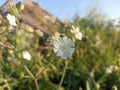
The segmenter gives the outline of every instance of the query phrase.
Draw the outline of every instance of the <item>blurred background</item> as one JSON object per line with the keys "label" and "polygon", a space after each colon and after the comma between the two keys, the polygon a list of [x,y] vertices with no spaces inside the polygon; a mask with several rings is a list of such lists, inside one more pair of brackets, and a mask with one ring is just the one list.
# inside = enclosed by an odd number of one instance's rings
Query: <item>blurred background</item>
{"label": "blurred background", "polygon": [[[94,7],[96,7],[100,13],[101,13],[107,16],[108,18],[113,19],[119,19],[120,17],[120,10],[119,12],[120,4],[119,6],[120,1],[119,0],[113,1],[115,0],[58,0],[60,1],[52,0],[48,1],[50,0],[26,0],[27,2],[32,1],[34,1],[38,3],[42,6],[42,8],[46,10],[50,13],[57,17],[58,18],[62,20],[69,19],[70,19],[76,14],[77,14],[82,17],[89,13],[90,9]],[[7,0],[0,0],[0,5],[1,5]],[[25,1],[23,0],[15,0],[16,2],[21,1]]]}
{"label": "blurred background", "polygon": [[[10,8],[10,13],[14,15],[20,24],[19,26],[23,26],[18,28],[10,26],[8,22],[5,17],[6,13],[2,12],[0,18],[1,22],[0,23],[0,56],[0,90],[16,90],[36,90],[37,86],[35,80],[37,80],[38,88],[41,90],[120,90],[120,9],[120,0],[61,0],[23,0],[28,3],[24,3],[24,8],[20,11],[20,3]],[[69,60],[69,63],[66,69],[65,76],[62,85],[59,86],[60,81],[62,76],[65,69],[66,60],[61,58],[54,53],[53,48],[48,42],[51,37],[56,33],[54,32],[58,32],[65,35],[75,42],[75,48],[76,50],[73,55]],[[71,32],[73,26],[79,28],[79,32],[83,34],[82,40],[76,40]],[[25,51],[29,52],[30,56],[31,56],[31,60],[25,60],[21,54]],[[9,50],[8,46],[17,48],[16,52],[13,50]],[[38,33],[42,33],[40,31],[44,32],[44,36],[38,37]],[[7,0],[0,0],[0,5],[4,4]],[[14,3],[15,4],[20,0],[15,0]],[[17,34],[15,33],[18,29]],[[33,75],[31,78],[31,73]],[[53,32],[51,33],[47,32]]]}

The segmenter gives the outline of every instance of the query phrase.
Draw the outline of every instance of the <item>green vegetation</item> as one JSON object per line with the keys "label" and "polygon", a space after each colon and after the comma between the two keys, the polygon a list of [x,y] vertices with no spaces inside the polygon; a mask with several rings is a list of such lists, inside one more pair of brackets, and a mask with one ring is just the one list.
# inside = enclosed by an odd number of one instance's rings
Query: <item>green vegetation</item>
{"label": "green vegetation", "polygon": [[[72,35],[70,32],[72,25],[73,25],[80,28],[80,30],[83,34],[83,36],[82,40],[75,40],[75,49],[76,49],[73,55],[68,59],[70,60],[65,60],[61,58],[54,53],[52,48],[48,45],[48,49],[41,52],[38,47],[42,47],[37,43],[39,43],[39,39],[36,35],[31,32],[33,32],[32,30],[27,32],[26,33],[26,28],[19,29],[19,24],[20,26],[19,17],[20,13],[18,9],[14,7],[15,8],[12,7],[10,13],[14,15],[17,19],[17,26],[13,27],[7,23],[9,21],[5,20],[0,24],[0,33],[1,31],[0,38],[0,90],[120,90],[120,31],[116,31],[109,22],[106,24],[104,20],[104,18],[97,19],[94,17],[90,17],[89,15],[83,18],[81,18],[77,16],[74,18],[72,23],[70,22],[67,23],[67,26],[64,27],[64,34],[72,39]],[[31,60],[27,60],[22,55],[24,51],[28,51],[29,52],[31,56]],[[69,62],[66,68],[65,76],[63,79],[62,85],[59,86],[60,81],[67,61],[69,61]],[[1,18],[5,18],[2,16],[1,14]],[[12,12],[17,12],[15,13]]]}

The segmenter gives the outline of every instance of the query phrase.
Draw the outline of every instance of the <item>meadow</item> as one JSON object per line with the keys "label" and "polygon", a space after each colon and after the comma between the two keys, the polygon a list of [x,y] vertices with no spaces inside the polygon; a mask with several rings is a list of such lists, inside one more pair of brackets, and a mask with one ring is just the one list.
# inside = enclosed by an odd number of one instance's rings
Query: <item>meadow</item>
{"label": "meadow", "polygon": [[[42,32],[33,30],[27,25],[23,28],[19,28],[20,23],[19,19],[20,15],[20,7],[11,6],[9,17],[0,15],[0,90],[120,90],[120,29],[113,26],[113,21],[109,20],[110,21],[106,22],[106,18],[100,18],[101,14],[97,13],[90,12],[88,16],[82,18],[76,15],[72,20],[68,21],[64,25],[60,31],[58,36],[53,35],[45,39],[47,43],[47,49],[41,51],[40,49],[41,45],[39,45],[39,38],[44,39]],[[68,37],[65,40],[69,40],[68,47],[71,43],[70,49],[66,49],[71,51],[62,52],[60,46],[63,45],[62,49],[66,48],[61,42],[56,44],[56,40],[64,40],[64,37]],[[78,30],[77,33],[72,32],[71,30]],[[76,34],[81,35],[81,37],[73,35]],[[8,18],[12,18],[12,20]],[[64,42],[65,45],[67,44]]]}

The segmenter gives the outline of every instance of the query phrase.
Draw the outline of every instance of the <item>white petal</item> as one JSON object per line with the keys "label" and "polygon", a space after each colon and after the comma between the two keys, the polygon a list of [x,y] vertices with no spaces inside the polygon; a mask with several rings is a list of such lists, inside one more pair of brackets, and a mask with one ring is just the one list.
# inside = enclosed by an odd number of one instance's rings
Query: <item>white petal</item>
{"label": "white petal", "polygon": [[24,59],[29,60],[31,60],[31,56],[29,52],[27,51],[23,51],[22,54]]}
{"label": "white petal", "polygon": [[82,33],[79,32],[79,33],[75,35],[75,38],[79,40],[82,40]]}
{"label": "white petal", "polygon": [[59,48],[54,48],[53,50],[56,54],[59,50]]}
{"label": "white petal", "polygon": [[9,22],[10,25],[16,26],[17,25],[16,22],[15,16],[11,15],[12,14],[7,14],[7,16],[6,17]]}

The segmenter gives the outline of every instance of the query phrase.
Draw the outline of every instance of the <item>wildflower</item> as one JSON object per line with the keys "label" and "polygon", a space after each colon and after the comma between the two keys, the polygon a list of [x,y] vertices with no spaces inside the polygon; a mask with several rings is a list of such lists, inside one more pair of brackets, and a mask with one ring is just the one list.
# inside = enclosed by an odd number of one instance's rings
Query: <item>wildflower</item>
{"label": "wildflower", "polygon": [[8,15],[6,17],[9,22],[10,25],[15,26],[17,25],[16,22],[15,16],[10,14],[6,14]]}
{"label": "wildflower", "polygon": [[53,23],[57,22],[56,21],[56,17],[54,16],[50,16],[46,15],[45,18],[49,20]]}
{"label": "wildflower", "polygon": [[74,34],[76,39],[81,40],[82,40],[83,35],[82,34],[79,30],[79,27],[76,27],[76,29],[73,25],[72,28],[71,33],[73,33]]}
{"label": "wildflower", "polygon": [[53,35],[50,39],[50,44],[52,45],[56,43],[57,41],[58,43],[58,37],[59,39],[60,35],[57,31],[55,34],[56,35]]}
{"label": "wildflower", "polygon": [[23,58],[29,61],[30,59],[31,61],[31,56],[29,52],[27,51],[23,51],[22,54]]}
{"label": "wildflower", "polygon": [[102,40],[100,40],[96,42],[96,46],[99,47],[102,45]]}
{"label": "wildflower", "polygon": [[108,67],[107,69],[106,67],[106,73],[110,74],[111,72],[112,74],[112,69]]}
{"label": "wildflower", "polygon": [[58,54],[57,55],[63,58],[64,59],[66,59],[70,57],[70,55],[71,57],[74,52],[75,50],[74,46],[75,48],[75,44],[71,41],[72,40],[66,37],[62,37],[64,38],[59,37],[57,42],[54,43],[54,52]]}
{"label": "wildflower", "polygon": [[114,71],[117,71],[118,69],[118,67],[116,66],[110,65],[112,66],[107,67],[106,69],[106,73],[110,74],[111,73]]}

